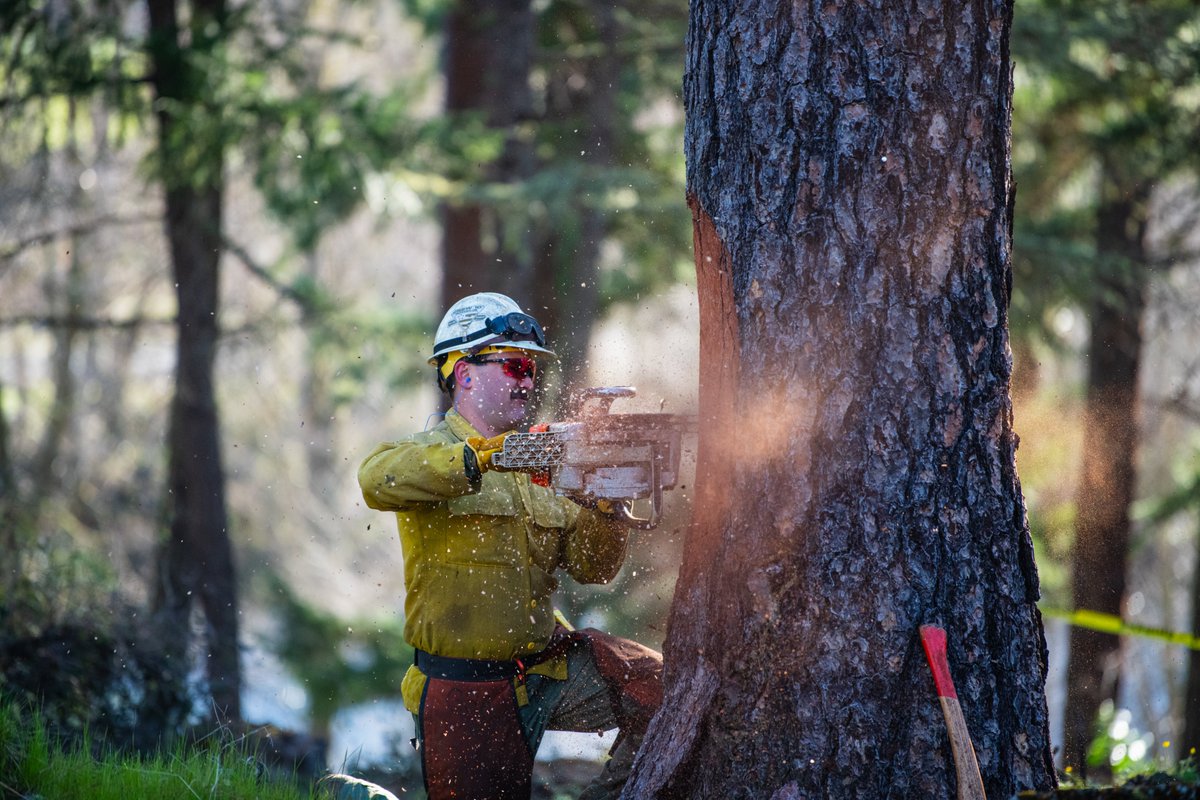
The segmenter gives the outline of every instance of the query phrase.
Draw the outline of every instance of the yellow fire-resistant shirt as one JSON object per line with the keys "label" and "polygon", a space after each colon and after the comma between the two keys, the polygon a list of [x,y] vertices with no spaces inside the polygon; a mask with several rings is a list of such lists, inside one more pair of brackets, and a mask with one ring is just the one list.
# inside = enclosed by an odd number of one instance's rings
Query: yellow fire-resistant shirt
{"label": "yellow fire-resistant shirt", "polygon": [[616,575],[625,557],[627,530],[611,518],[578,505],[530,482],[525,473],[487,471],[478,485],[471,485],[462,462],[465,438],[480,435],[464,418],[451,410],[442,423],[428,431],[380,445],[362,462],[358,477],[366,504],[376,510],[396,512],[405,567],[405,638],[412,646],[445,657],[509,660],[540,651],[547,645],[555,626],[550,597],[558,583],[553,574],[560,567],[582,583],[606,583]]}

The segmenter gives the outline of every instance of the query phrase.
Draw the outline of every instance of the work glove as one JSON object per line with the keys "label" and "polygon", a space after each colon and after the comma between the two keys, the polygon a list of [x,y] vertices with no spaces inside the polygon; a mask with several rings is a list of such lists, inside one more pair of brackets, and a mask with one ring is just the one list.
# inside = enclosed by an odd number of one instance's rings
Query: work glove
{"label": "work glove", "polygon": [[505,471],[503,467],[494,464],[492,460],[494,455],[503,449],[505,439],[513,432],[509,431],[489,438],[481,436],[469,437],[466,441],[466,452],[465,457],[468,463],[468,472],[470,472],[469,462],[473,460],[477,469],[480,474],[489,470]]}

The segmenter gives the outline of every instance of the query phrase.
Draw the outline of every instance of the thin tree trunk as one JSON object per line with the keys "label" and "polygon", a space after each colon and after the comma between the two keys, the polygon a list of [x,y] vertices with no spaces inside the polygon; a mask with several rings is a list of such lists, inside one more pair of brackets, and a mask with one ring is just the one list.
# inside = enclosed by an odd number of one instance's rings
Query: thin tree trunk
{"label": "thin tree trunk", "polygon": [[[47,297],[57,298],[61,287],[63,325],[54,329],[55,347],[53,359],[54,393],[44,432],[32,465],[31,497],[26,498],[27,512],[30,519],[35,521],[39,518],[44,502],[54,488],[71,483],[63,478],[62,444],[75,413],[76,381],[72,363],[80,331],[79,320],[85,316],[83,305],[86,300],[81,235],[75,234],[62,244],[69,260],[64,285],[56,288],[53,279],[48,280]],[[69,138],[65,155],[68,164],[75,170],[81,170],[75,131],[76,103],[69,104]],[[85,210],[85,194],[76,182],[71,192],[70,207],[76,214]]]}
{"label": "thin tree trunk", "polygon": [[4,410],[5,384],[0,379],[0,546],[8,555],[3,575],[4,596],[10,596],[16,584],[19,575],[21,539],[18,529],[18,510],[20,506],[11,451],[11,438],[7,415]]}
{"label": "thin tree trunk", "polygon": [[62,486],[65,482],[55,477],[55,469],[62,453],[62,443],[75,410],[75,377],[71,366],[79,331],[82,274],[77,239],[66,247],[72,254],[66,282],[66,304],[64,324],[54,331],[55,347],[53,361],[54,391],[46,426],[32,466],[32,482],[33,496],[28,499],[31,517],[36,519],[44,502],[52,487]]}
{"label": "thin tree trunk", "polygon": [[[1113,185],[1106,170],[1104,197],[1097,219],[1097,258],[1118,264],[1099,282],[1089,315],[1091,330],[1088,364],[1082,472],[1077,492],[1075,538],[1072,559],[1072,596],[1074,607],[1121,616],[1126,584],[1126,560],[1130,538],[1129,508],[1134,498],[1137,442],[1137,389],[1147,274],[1144,241],[1148,189]],[[1107,762],[1089,770],[1086,759],[1101,702],[1116,698],[1120,661],[1119,637],[1081,628],[1071,628],[1067,681],[1068,690],[1064,721],[1063,763],[1079,774],[1103,779],[1111,773]]]}
{"label": "thin tree trunk", "polygon": [[[203,617],[208,651],[204,660],[216,714],[223,719],[240,719],[240,679],[236,582],[227,516],[213,371],[218,342],[219,282],[223,178],[223,159],[220,142],[195,140],[172,106],[192,109],[205,104],[203,67],[196,65],[197,56],[182,48],[175,0],[151,0],[149,7],[157,96],[174,102],[162,105],[159,115],[159,141],[165,169],[166,230],[178,305],[176,385],[171,405],[168,436],[168,488],[170,495],[170,533],[164,547],[158,601],[166,619],[166,632],[178,638],[173,651],[180,657],[186,651],[194,600]],[[189,48],[212,48],[221,40],[227,20],[223,0],[193,3]],[[180,175],[170,170],[179,163],[194,163],[196,174]]]}
{"label": "thin tree trunk", "polygon": [[[306,375],[301,385],[301,412],[303,421],[309,490],[315,496],[322,497],[327,504],[330,499],[330,490],[336,483],[334,448],[335,438],[334,420],[336,409],[331,389],[332,371],[313,328],[320,323],[315,310],[306,306],[302,308],[303,322],[307,339],[306,358]],[[315,285],[319,285],[320,271],[318,257],[314,251],[306,254],[307,277]]]}
{"label": "thin tree trunk", "polygon": [[[1188,653],[1187,677],[1185,691],[1184,728],[1180,753],[1194,757],[1196,752],[1200,752],[1200,650],[1191,649]],[[1198,563],[1193,578],[1191,600],[1191,630],[1194,635],[1200,635],[1200,563]]]}
{"label": "thin tree trunk", "polygon": [[920,624],[940,623],[950,635],[950,664],[990,797],[1054,785],[1045,697],[1046,651],[1037,604],[1038,580],[1015,464],[1007,325],[1012,199],[1008,162],[1011,69],[1006,48],[1013,6],[1000,0],[914,8],[879,2],[827,5],[699,0],[692,4],[685,89],[688,184],[694,220],[701,321],[701,437],[695,517],[676,589],[666,645],[666,692],[623,798],[896,798],[953,796],[956,781],[946,729],[917,635]]}

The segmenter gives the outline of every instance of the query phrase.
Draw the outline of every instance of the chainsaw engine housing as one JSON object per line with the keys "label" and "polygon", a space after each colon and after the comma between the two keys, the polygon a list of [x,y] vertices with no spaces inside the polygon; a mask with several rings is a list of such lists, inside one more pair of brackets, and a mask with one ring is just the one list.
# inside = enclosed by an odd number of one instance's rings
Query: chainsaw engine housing
{"label": "chainsaw engine housing", "polygon": [[625,513],[626,521],[635,527],[648,528],[656,526],[662,514],[662,492],[677,485],[684,431],[695,430],[695,418],[676,414],[654,413],[611,414],[607,409],[615,397],[633,395],[630,386],[589,390],[588,398],[600,398],[599,409],[583,414],[576,420],[549,424],[544,430],[512,434],[505,439],[504,449],[493,457],[493,462],[507,469],[548,475],[548,483],[557,493],[588,501],[602,499],[616,502],[650,499],[650,518],[641,519]]}

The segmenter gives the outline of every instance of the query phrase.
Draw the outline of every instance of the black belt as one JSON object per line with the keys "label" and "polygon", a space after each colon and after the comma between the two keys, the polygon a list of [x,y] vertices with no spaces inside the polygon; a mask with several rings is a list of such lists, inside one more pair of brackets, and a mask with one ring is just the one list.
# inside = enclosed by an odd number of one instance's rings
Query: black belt
{"label": "black belt", "polygon": [[516,661],[469,659],[439,656],[417,649],[415,653],[415,665],[428,677],[445,680],[468,681],[485,681],[509,679],[518,676],[524,668]]}

